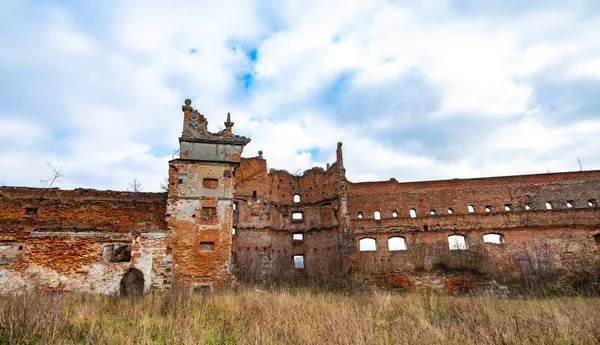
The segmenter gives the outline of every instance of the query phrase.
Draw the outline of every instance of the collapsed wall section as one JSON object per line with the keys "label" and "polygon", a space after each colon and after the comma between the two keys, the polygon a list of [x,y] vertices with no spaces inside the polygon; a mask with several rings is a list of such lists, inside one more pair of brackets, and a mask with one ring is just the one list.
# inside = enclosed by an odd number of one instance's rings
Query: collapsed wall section
{"label": "collapsed wall section", "polygon": [[[24,287],[48,290],[71,290],[112,294],[134,290],[138,292],[147,291],[151,288],[161,288],[170,284],[170,258],[164,213],[166,208],[166,193],[141,193],[91,190],[87,189],[63,190],[57,188],[49,189],[14,187],[0,187],[0,292],[9,292]],[[138,276],[133,285],[122,286],[123,278],[133,274]]]}

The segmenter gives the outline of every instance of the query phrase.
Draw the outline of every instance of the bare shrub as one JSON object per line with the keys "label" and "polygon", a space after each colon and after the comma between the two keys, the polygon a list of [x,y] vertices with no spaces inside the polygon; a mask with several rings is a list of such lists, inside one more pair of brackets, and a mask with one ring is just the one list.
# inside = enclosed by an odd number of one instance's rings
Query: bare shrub
{"label": "bare shrub", "polygon": [[541,292],[551,283],[556,281],[557,277],[557,272],[555,269],[551,255],[550,245],[548,241],[539,240],[524,244],[513,251],[513,260],[516,267],[520,273],[522,286],[526,292]]}

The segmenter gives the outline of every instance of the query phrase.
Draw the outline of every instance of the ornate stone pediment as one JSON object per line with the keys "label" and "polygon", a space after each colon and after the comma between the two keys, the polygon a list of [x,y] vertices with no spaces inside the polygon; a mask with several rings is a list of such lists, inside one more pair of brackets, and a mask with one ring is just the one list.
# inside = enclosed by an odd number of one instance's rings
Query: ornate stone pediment
{"label": "ornate stone pediment", "polygon": [[208,122],[204,115],[200,114],[197,110],[191,107],[191,100],[187,99],[182,109],[187,116],[184,122],[183,134],[182,138],[190,138],[210,141],[225,142],[240,144],[247,144],[251,140],[243,136],[235,135],[232,133],[231,128],[233,127],[234,123],[230,121],[230,114],[227,115],[227,121],[224,123],[226,128],[216,133],[212,133],[207,129]]}

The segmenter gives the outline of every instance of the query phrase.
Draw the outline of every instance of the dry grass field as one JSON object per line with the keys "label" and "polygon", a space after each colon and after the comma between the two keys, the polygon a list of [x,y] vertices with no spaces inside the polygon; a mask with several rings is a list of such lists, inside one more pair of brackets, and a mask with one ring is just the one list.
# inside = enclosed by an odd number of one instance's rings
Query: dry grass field
{"label": "dry grass field", "polygon": [[96,295],[68,294],[27,294],[0,298],[0,343],[5,344],[462,344],[587,344],[600,343],[600,298],[541,298],[503,299],[480,297],[450,297],[427,293],[394,294],[379,292],[353,294],[324,292],[308,289],[269,291],[248,289],[205,295],[191,295],[178,291],[150,294],[143,297],[129,299]]}

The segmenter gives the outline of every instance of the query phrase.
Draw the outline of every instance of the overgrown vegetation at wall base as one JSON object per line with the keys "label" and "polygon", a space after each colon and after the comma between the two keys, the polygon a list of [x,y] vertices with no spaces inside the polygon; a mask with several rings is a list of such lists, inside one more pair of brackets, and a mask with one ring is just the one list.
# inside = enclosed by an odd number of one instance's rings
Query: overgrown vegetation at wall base
{"label": "overgrown vegetation at wall base", "polygon": [[479,297],[448,297],[429,292],[394,294],[377,292],[345,294],[319,291],[313,288],[274,291],[246,290],[223,292],[209,295],[191,294],[179,288],[165,293],[153,293],[140,298],[130,299],[74,293],[40,295],[29,293],[0,298],[0,343],[5,344],[453,344],[587,344],[600,343],[600,298],[547,298],[500,299]]}

